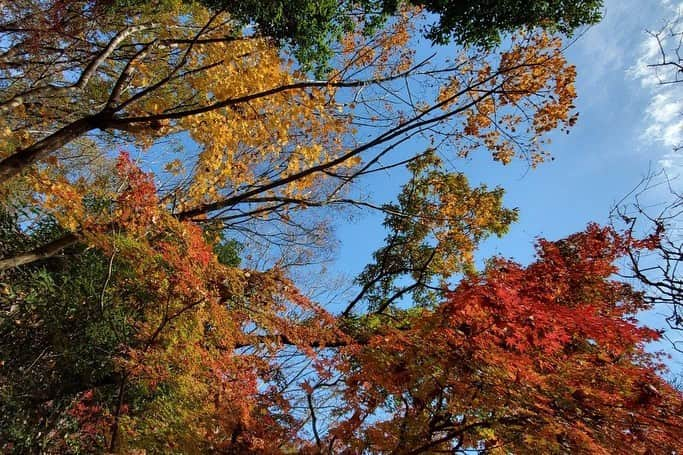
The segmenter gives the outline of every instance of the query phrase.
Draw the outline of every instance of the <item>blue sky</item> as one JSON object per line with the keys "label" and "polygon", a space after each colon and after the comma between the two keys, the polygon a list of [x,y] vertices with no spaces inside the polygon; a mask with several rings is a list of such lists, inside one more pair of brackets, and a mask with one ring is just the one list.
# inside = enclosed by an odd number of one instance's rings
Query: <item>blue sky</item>
{"label": "blue sky", "polygon": [[[683,100],[680,95],[683,84],[662,86],[647,64],[657,60],[657,44],[645,31],[661,29],[667,20],[675,18],[682,4],[664,0],[607,0],[603,22],[585,30],[567,51],[568,60],[577,66],[577,81],[579,121],[569,135],[557,134],[549,147],[554,159],[531,171],[523,164],[502,167],[483,154],[457,162],[458,168],[466,173],[473,184],[482,182],[491,186],[502,185],[506,190],[506,206],[520,208],[520,219],[504,238],[488,240],[479,253],[481,258],[497,254],[527,263],[532,257],[534,239],[540,236],[554,240],[583,229],[590,220],[606,224],[612,207],[632,190],[651,169],[666,169],[669,176],[675,178],[683,169],[683,156],[673,152],[674,145],[683,142]],[[338,258],[331,269],[351,276],[356,275],[370,259],[370,255],[380,244],[385,234],[380,227],[381,216],[366,215],[353,223],[340,223],[337,233],[341,245]],[[373,189],[380,200],[401,184],[401,174],[386,174],[365,182],[366,188]],[[653,201],[663,201],[672,196],[662,187],[648,194]],[[683,356],[677,356],[670,363],[673,371],[683,371]],[[642,318],[646,323],[660,325],[661,317],[647,315]],[[681,189],[681,180],[673,182]]]}

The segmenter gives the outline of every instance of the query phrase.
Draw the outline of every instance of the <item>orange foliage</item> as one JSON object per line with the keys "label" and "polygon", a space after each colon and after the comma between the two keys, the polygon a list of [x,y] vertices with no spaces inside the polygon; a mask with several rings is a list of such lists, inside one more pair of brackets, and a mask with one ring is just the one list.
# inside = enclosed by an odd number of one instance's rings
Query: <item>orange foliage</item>
{"label": "orange foliage", "polygon": [[630,316],[645,306],[640,295],[625,284],[609,279],[615,271],[614,260],[625,252],[627,242],[610,229],[590,225],[586,231],[557,242],[539,241],[538,261],[526,267],[499,258],[481,276],[464,280],[437,309],[421,311],[397,328],[388,324],[364,344],[347,347],[339,368],[345,372],[347,412],[352,417],[330,431],[338,438],[336,444],[379,451],[403,450],[407,452],[450,447],[487,448],[490,452],[551,453],[668,453],[681,445],[683,397],[655,373],[661,366],[643,348],[643,343],[658,338],[657,332],[638,326]]}

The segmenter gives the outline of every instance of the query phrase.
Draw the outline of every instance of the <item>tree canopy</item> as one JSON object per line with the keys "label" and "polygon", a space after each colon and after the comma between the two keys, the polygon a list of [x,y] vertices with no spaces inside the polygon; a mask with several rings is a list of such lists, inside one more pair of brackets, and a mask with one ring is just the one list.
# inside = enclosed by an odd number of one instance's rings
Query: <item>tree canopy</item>
{"label": "tree canopy", "polygon": [[[683,443],[683,395],[659,376],[664,366],[645,346],[661,334],[638,324],[634,316],[649,305],[645,296],[615,278],[616,261],[632,252],[658,248],[658,234],[639,240],[633,232],[593,225],[563,240],[538,240],[536,261],[526,266],[496,256],[477,270],[474,252],[486,237],[504,235],[519,213],[505,204],[503,188],[472,184],[454,163],[473,154],[489,154],[498,165],[521,161],[534,168],[548,158],[549,133],[569,130],[575,124],[576,70],[563,54],[562,34],[598,19],[599,2],[493,2],[483,11],[481,2],[184,2],[19,0],[2,6],[0,61],[0,448],[8,453],[468,453],[672,453]],[[383,213],[386,240],[353,283],[354,292],[335,295],[337,283],[314,267],[333,250],[335,223],[363,209]],[[403,168],[407,177],[393,203],[376,202],[361,189],[368,176]],[[428,39],[454,42],[439,55],[424,57],[415,50],[431,12]]]}
{"label": "tree canopy", "polygon": [[[424,32],[432,41],[444,44],[452,39],[459,43],[490,47],[500,42],[502,34],[524,28],[542,27],[568,34],[581,25],[596,23],[600,18],[601,0],[577,0],[530,1],[524,2],[505,0],[471,1],[447,1],[379,0],[343,1],[333,0],[319,1],[301,0],[235,1],[219,0],[200,0],[203,4],[213,10],[224,10],[245,23],[254,24],[260,33],[284,42],[293,47],[300,62],[307,66],[324,63],[329,58],[333,43],[342,38],[344,34],[360,27],[370,34],[402,9],[408,7],[419,7],[434,15],[435,19],[427,19]],[[363,21],[359,23],[353,17],[362,15]]]}

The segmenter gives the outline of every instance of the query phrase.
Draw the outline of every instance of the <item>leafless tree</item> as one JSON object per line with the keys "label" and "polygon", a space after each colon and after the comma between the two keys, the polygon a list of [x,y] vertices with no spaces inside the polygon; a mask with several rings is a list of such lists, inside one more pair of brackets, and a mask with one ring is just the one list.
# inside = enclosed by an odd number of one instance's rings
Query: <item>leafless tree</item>
{"label": "leafless tree", "polygon": [[[619,228],[625,228],[632,237],[652,238],[652,249],[642,249],[632,248],[628,253],[628,270],[623,272],[624,276],[642,284],[647,300],[659,309],[668,308],[666,321],[674,334],[668,337],[677,350],[683,352],[683,340],[680,336],[683,331],[683,194],[675,189],[674,183],[664,171],[649,172],[641,181],[613,210],[611,216],[613,225]],[[669,196],[661,202],[662,189]]]}

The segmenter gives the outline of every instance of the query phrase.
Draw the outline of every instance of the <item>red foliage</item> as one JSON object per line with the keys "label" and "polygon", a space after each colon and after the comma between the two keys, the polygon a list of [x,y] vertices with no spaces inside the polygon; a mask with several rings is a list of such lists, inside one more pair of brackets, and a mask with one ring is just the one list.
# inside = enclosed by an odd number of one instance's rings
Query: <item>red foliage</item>
{"label": "red foliage", "polygon": [[124,188],[117,200],[118,216],[118,221],[123,225],[128,225],[134,222],[139,225],[149,224],[155,221],[154,217],[159,210],[158,206],[159,202],[156,192],[156,188],[151,175],[143,172],[131,159],[127,152],[121,152],[116,162],[116,171],[118,176],[123,180]]}
{"label": "red foliage", "polygon": [[[340,439],[379,451],[401,447],[425,450],[430,447],[495,447],[504,445],[506,449],[547,453],[668,453],[683,444],[683,397],[656,374],[661,367],[643,348],[643,344],[658,337],[657,332],[637,326],[632,314],[645,306],[641,296],[625,284],[609,279],[615,271],[614,261],[625,252],[628,242],[610,229],[591,225],[587,230],[557,242],[541,240],[538,244],[538,260],[527,267],[502,259],[495,260],[481,276],[464,280],[434,312],[426,310],[411,320],[409,328],[387,327],[364,346],[358,344],[346,350],[352,364],[346,381],[349,419],[331,431]],[[389,418],[373,424],[363,424],[364,420],[388,412]]]}
{"label": "red foliage", "polygon": [[113,418],[109,412],[99,404],[92,389],[81,394],[79,398],[73,403],[68,413],[71,417],[75,419],[79,428],[78,437],[79,441],[84,447],[93,448],[102,446],[107,434],[102,431],[110,428],[113,421]]}

